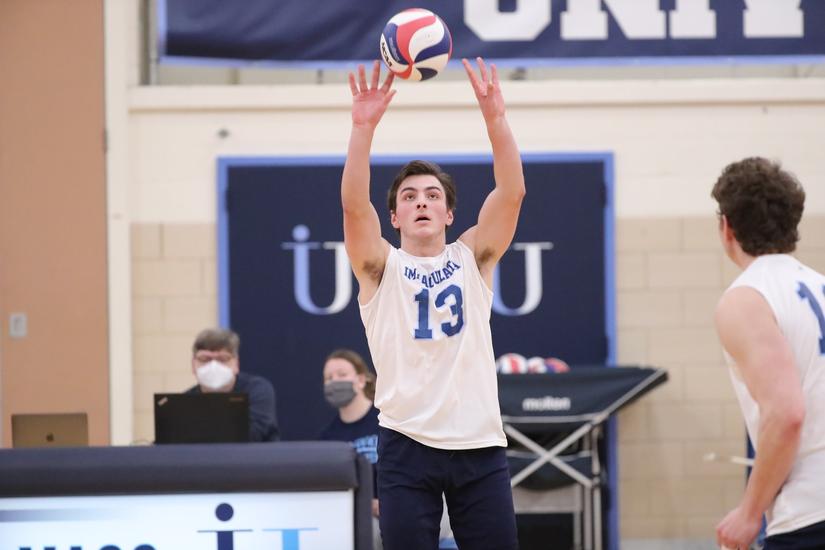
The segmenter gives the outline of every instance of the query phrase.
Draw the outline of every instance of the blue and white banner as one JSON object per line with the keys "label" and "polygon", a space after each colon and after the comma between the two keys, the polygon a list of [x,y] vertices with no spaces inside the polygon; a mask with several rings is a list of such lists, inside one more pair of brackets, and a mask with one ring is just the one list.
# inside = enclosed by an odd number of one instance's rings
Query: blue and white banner
{"label": "blue and white banner", "polygon": [[285,64],[322,67],[348,64],[379,58],[379,37],[387,21],[399,11],[413,7],[430,9],[443,19],[452,33],[455,58],[481,56],[503,63],[522,65],[598,62],[605,63],[638,62],[640,58],[676,63],[699,59],[706,62],[772,58],[776,61],[800,61],[799,57],[821,59],[825,54],[825,2],[818,0],[470,0],[362,1],[250,0],[231,2],[219,0],[158,0],[159,53],[162,61]]}
{"label": "blue and white banner", "polygon": [[[354,349],[370,359],[357,301],[357,287],[343,243],[340,184],[343,157],[292,158],[228,158],[219,160],[219,292],[221,323],[238,331],[241,337],[240,369],[270,378],[276,390],[281,433],[285,439],[314,439],[335,413],[323,400],[322,370],[325,357],[339,346]],[[603,365],[613,360],[612,195],[612,157],[608,154],[523,154],[527,192],[514,242],[498,266],[494,281],[494,301],[491,322],[495,354],[514,352],[527,356],[559,357],[573,364]],[[455,222],[447,234],[450,242],[475,223],[481,204],[494,185],[490,156],[427,156],[454,176],[459,190]],[[381,220],[383,236],[397,247],[397,234],[390,224],[385,194],[395,174],[409,158],[373,157],[371,198]]]}
{"label": "blue and white banner", "polygon": [[322,550],[353,549],[353,494],[349,491],[336,492],[199,494],[193,495],[160,495],[10,498],[0,499],[0,540],[4,549],[80,548],[110,550]]}

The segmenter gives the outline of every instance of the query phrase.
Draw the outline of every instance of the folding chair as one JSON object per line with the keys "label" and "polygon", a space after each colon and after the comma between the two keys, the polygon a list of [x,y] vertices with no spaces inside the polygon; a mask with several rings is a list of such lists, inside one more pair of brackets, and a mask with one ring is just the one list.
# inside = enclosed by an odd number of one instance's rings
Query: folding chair
{"label": "folding chair", "polygon": [[[603,470],[597,447],[603,423],[616,411],[667,380],[667,372],[661,369],[633,367],[574,367],[570,372],[554,374],[500,374],[498,379],[500,403],[505,432],[512,442],[518,443],[524,450],[509,450],[508,454],[513,474],[511,480],[517,510],[526,508],[516,499],[525,497],[531,485],[537,490],[556,488],[561,485],[577,485],[580,500],[570,501],[567,511],[574,514],[574,546],[586,550],[602,550],[602,520],[601,489]],[[552,504],[532,508],[533,512],[549,510]],[[574,445],[579,445],[580,451],[571,457],[570,452]],[[537,440],[556,436],[548,445]],[[524,491],[517,490],[522,484]]]}

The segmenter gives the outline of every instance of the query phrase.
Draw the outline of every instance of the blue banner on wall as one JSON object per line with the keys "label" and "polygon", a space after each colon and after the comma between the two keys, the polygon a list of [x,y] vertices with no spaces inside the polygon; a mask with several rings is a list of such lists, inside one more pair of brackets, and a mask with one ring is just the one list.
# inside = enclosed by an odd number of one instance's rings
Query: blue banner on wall
{"label": "blue banner on wall", "polygon": [[[354,349],[370,359],[357,302],[357,287],[343,244],[340,186],[343,158],[228,158],[219,160],[219,274],[221,323],[241,334],[241,369],[270,378],[276,390],[281,433],[285,439],[314,439],[334,414],[322,397],[322,370],[325,357],[339,346]],[[557,356],[573,364],[601,365],[612,362],[613,305],[612,264],[612,157],[606,154],[580,155],[524,155],[524,167],[528,190],[514,242],[499,264],[491,325],[495,354],[514,352],[527,356]],[[454,176],[459,188],[455,223],[447,235],[450,242],[475,223],[482,202],[493,186],[491,159],[487,156],[431,157]],[[397,247],[397,236],[389,221],[385,193],[394,175],[408,159],[376,157],[372,166],[372,199],[382,220],[382,235]]]}
{"label": "blue banner on wall", "polygon": [[769,57],[798,62],[800,57],[825,57],[825,1],[813,0],[454,0],[447,2],[435,0],[378,0],[309,2],[305,0],[246,0],[240,3],[217,0],[158,0],[159,53],[162,61],[202,61],[283,63],[316,66],[332,66],[379,58],[379,36],[388,19],[403,9],[418,7],[432,10],[443,19],[451,31],[454,47],[453,58],[482,56],[504,63],[520,65],[589,62],[596,60],[615,63],[642,58],[666,58],[675,63],[697,58],[719,62]]}

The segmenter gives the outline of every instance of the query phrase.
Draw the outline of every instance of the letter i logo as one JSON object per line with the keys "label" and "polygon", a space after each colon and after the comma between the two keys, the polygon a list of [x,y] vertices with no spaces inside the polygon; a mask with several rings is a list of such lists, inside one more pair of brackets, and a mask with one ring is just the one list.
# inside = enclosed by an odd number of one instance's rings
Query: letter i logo
{"label": "letter i logo", "polygon": [[[236,529],[234,530],[198,530],[199,533],[216,533],[217,537],[217,550],[234,550],[234,532],[251,532],[251,529]],[[215,517],[222,522],[228,522],[234,515],[234,509],[229,503],[221,503],[215,508]]]}
{"label": "letter i logo", "polygon": [[[302,310],[315,315],[331,315],[342,311],[350,302],[352,291],[352,275],[348,257],[343,242],[312,242],[308,241],[310,234],[309,228],[304,225],[298,225],[293,228],[292,236],[296,241],[282,243],[282,249],[293,250],[293,261],[294,295],[296,302]],[[331,304],[324,307],[315,304],[310,294],[310,251],[319,249],[330,250],[334,251],[335,269],[335,294]]]}

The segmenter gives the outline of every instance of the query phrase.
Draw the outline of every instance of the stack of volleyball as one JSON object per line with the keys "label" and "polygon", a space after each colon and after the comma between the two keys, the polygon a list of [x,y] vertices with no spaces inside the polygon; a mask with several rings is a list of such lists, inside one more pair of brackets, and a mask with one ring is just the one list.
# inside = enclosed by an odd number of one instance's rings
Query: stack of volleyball
{"label": "stack of volleyball", "polygon": [[402,11],[391,18],[383,30],[380,40],[380,54],[388,68],[400,78],[417,81],[430,79],[444,69],[452,53],[452,40],[448,29],[442,20],[429,10],[415,8]]}
{"label": "stack of volleyball", "polygon": [[563,360],[553,357],[545,358],[537,356],[528,358],[516,353],[506,353],[499,357],[496,362],[496,369],[498,373],[505,374],[522,374],[545,373],[562,373],[570,371],[569,365]]}

